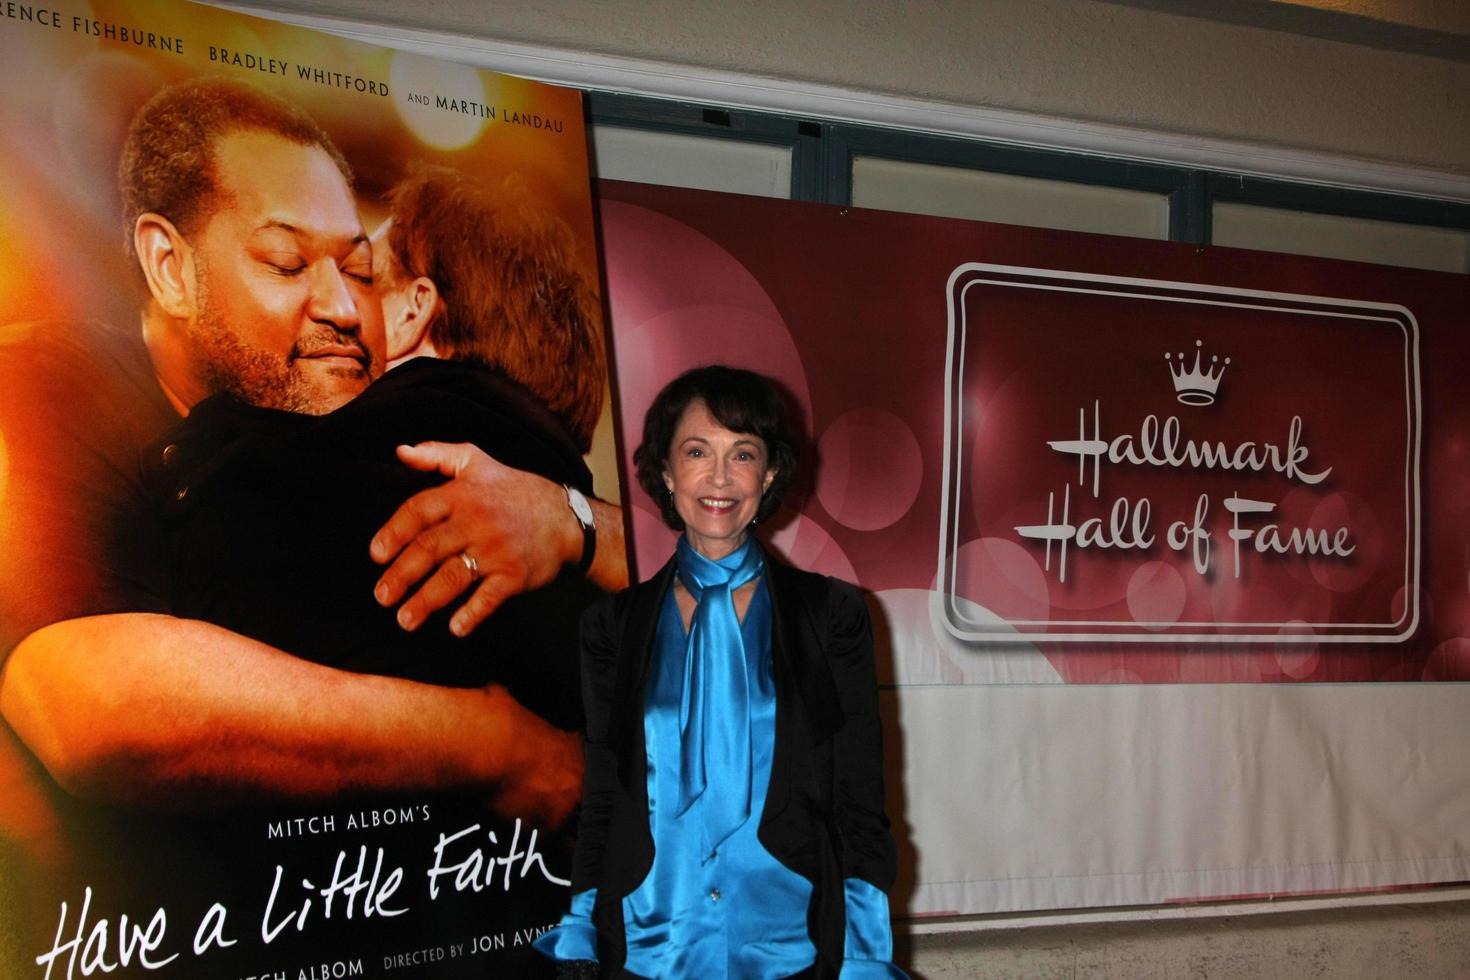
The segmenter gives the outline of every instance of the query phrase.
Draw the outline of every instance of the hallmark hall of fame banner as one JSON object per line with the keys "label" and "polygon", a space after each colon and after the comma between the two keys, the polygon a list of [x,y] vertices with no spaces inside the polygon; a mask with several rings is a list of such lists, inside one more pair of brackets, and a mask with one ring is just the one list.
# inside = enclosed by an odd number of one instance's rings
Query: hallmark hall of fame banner
{"label": "hallmark hall of fame banner", "polygon": [[[1463,276],[1302,257],[605,182],[598,195],[622,426],[636,432],[641,409],[665,379],[694,364],[722,360],[770,373],[784,385],[812,442],[799,497],[759,533],[795,564],[859,583],[868,596],[877,639],[890,808],[900,852],[896,915],[920,916],[1146,904],[1266,894],[1323,893],[1462,880],[1470,873],[1470,795],[1457,749],[1469,734],[1470,677],[1470,416],[1461,381],[1470,369],[1470,304]],[[669,549],[669,537],[648,500],[630,501],[636,563],[646,574]]]}
{"label": "hallmark hall of fame banner", "polygon": [[[601,203],[625,429],[659,379],[690,363],[725,359],[767,369],[784,384],[812,432],[815,463],[806,495],[771,534],[796,557],[864,585],[893,621],[895,683],[1004,682],[1018,652],[1033,652],[1067,682],[1470,680],[1460,647],[1470,630],[1462,492],[1470,483],[1470,421],[1456,397],[1466,296],[1461,278],[1401,269],[877,212],[740,199],[606,182]],[[665,550],[651,507],[634,500],[636,558]]]}
{"label": "hallmark hall of fame banner", "polygon": [[[378,711],[370,694],[348,711],[255,680],[242,661],[210,660],[202,642],[153,651],[182,617],[270,644],[276,671],[361,690],[407,691],[480,710],[505,694],[538,733],[581,727],[574,624],[598,592],[579,577],[515,599],[463,641],[448,635],[449,607],[409,635],[370,596],[381,567],[368,556],[371,533],[414,490],[439,478],[413,472],[374,440],[483,442],[508,464],[618,500],[611,439],[586,141],[580,93],[193,4],[147,0],[0,2],[0,56],[8,81],[0,118],[0,649],[5,666],[0,733],[0,976],[9,979],[101,976],[338,978],[535,976],[547,966],[528,946],[567,906],[573,836],[562,807],[528,806],[399,742],[399,726],[436,724],[468,743],[458,764],[466,772],[497,773],[460,715]],[[248,265],[198,257],[200,332],[228,354],[231,329],[261,330],[294,284],[317,275],[296,253],[324,247],[313,223],[329,215],[361,228],[333,277],[332,310],[304,316],[394,323],[374,273],[395,233],[428,240],[439,222],[460,221],[458,248],[489,261],[494,248],[455,206],[394,212],[407,187],[448,188],[494,213],[499,242],[551,244],[473,295],[482,302],[528,268],[550,269],[585,306],[593,358],[558,365],[604,423],[579,446],[551,393],[451,360],[387,371],[384,381],[313,429],[290,411],[244,417],[270,434],[246,454],[216,453],[184,424],[153,370],[167,354],[144,335],[150,294],[122,216],[119,161],[130,126],[149,101],[202,82],[266,95],[321,130],[344,166],[286,168],[268,147],[233,165],[253,190],[205,195],[202,207],[230,215],[265,208],[245,245]],[[73,626],[141,622],[132,642],[45,642]],[[243,712],[272,737],[270,749],[206,722],[212,710]],[[529,729],[489,719],[523,757],[536,751]],[[388,782],[359,738],[404,775],[403,786],[336,791]],[[308,486],[298,462],[347,460]],[[183,237],[231,234],[224,218],[186,227]],[[204,101],[186,112],[204,126],[222,103]],[[145,558],[166,562],[168,576],[132,574]],[[316,334],[302,333],[289,356],[311,356]],[[211,506],[228,516],[207,526],[197,521]],[[456,299],[441,281],[439,297],[453,317]],[[338,770],[320,778],[313,767],[329,757]],[[184,159],[200,147],[164,147]]]}

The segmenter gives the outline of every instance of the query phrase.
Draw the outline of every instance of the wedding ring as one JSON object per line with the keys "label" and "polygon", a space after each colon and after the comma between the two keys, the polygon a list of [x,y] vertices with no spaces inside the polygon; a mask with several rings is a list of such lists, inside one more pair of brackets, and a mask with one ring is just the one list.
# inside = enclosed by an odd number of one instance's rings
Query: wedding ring
{"label": "wedding ring", "polygon": [[479,571],[477,561],[466,551],[462,551],[459,556],[473,579],[479,578]]}

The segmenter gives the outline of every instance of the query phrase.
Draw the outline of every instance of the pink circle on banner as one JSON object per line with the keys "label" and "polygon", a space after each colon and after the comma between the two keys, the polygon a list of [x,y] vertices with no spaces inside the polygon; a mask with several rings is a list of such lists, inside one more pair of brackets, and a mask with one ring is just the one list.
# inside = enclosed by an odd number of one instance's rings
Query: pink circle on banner
{"label": "pink circle on banner", "polygon": [[844,526],[860,531],[875,531],[893,524],[909,510],[918,494],[922,476],[922,456],[919,443],[907,424],[890,412],[874,408],[856,408],[841,415],[822,433],[818,446],[816,496],[828,513]]}
{"label": "pink circle on banner", "polygon": [[[962,496],[967,498],[978,528],[985,534],[999,515],[994,512],[998,501],[1006,508],[1013,500],[1013,474],[1026,471],[1019,467],[1034,467],[1051,453],[1050,449],[1019,445],[1014,434],[1017,420],[1028,416],[1035,394],[1032,380],[1025,372],[1017,371],[1003,378],[989,382],[976,382],[959,405],[962,413],[960,420],[964,436],[957,444],[961,453],[957,475],[964,480]],[[1046,502],[1043,497],[1038,509],[1034,502],[1026,524],[1042,523],[1046,513]],[[1056,488],[1056,508],[1061,507],[1062,485]]]}
{"label": "pink circle on banner", "polygon": [[1169,564],[1152,560],[1140,566],[1131,576],[1127,588],[1127,603],[1130,614],[1136,622],[1148,629],[1164,629],[1178,621],[1185,607],[1187,596],[1186,585],[1180,573]]}
{"label": "pink circle on banner", "polygon": [[760,535],[785,560],[796,567],[853,582],[858,578],[854,568],[843,550],[821,525],[801,515],[791,517],[788,511],[781,511],[770,522],[776,529],[768,535]]}
{"label": "pink circle on banner", "polygon": [[[1312,518],[1324,497],[1313,487],[1294,487],[1280,497],[1273,512],[1256,517],[1243,515],[1240,526],[1257,532],[1265,524],[1283,525],[1283,531],[1294,527],[1306,528],[1312,526]],[[1254,563],[1273,560],[1283,564],[1286,572],[1294,582],[1314,590],[1322,587],[1315,577],[1317,558],[1309,556],[1288,555],[1280,558],[1257,556],[1251,547],[1255,539],[1249,539],[1241,543],[1242,563]],[[1234,549],[1227,536],[1223,546]],[[1340,561],[1343,559],[1325,559],[1329,561]]]}
{"label": "pink circle on banner", "polygon": [[1047,620],[1051,616],[1047,577],[1035,558],[1017,543],[999,537],[986,537],[962,545],[954,555],[954,592],[1009,622]]}
{"label": "pink circle on banner", "polygon": [[617,394],[627,462],[631,472],[631,454],[640,441],[644,413],[659,389],[685,370],[712,362],[753,369],[774,378],[790,392],[803,425],[811,418],[810,396],[800,355],[777,308],[756,278],[736,259],[708,237],[671,218],[634,205],[605,201],[600,208],[608,307],[611,317]]}
{"label": "pink circle on banner", "polygon": [[[1310,643],[1280,643],[1273,654],[1280,670],[1284,675],[1300,680],[1310,677],[1316,670],[1320,662],[1320,654],[1316,646]],[[1296,636],[1312,633],[1311,629],[1300,623],[1292,623],[1282,629],[1282,634]]]}
{"label": "pink circle on banner", "polygon": [[1359,495],[1349,492],[1339,492],[1328,495],[1317,505],[1310,519],[1311,529],[1324,535],[1330,544],[1339,528],[1347,528],[1354,551],[1347,557],[1313,557],[1308,560],[1314,579],[1321,585],[1336,592],[1349,592],[1360,588],[1380,571],[1380,559],[1383,552],[1384,536],[1372,507]]}
{"label": "pink circle on banner", "polygon": [[673,310],[632,325],[615,319],[616,362],[621,418],[629,461],[641,438],[644,414],[660,389],[687,369],[717,363],[754,370],[773,378],[793,395],[799,416],[795,423],[803,426],[810,417],[809,395],[800,357],[784,323],[776,318],[733,307],[689,306]]}
{"label": "pink circle on banner", "polygon": [[1004,512],[994,515],[990,527],[995,536],[1011,540],[1032,555],[1046,574],[1051,584],[1049,602],[1054,609],[1074,611],[1098,610],[1125,601],[1132,567],[1128,562],[1109,560],[1109,556],[1068,545],[1066,555],[1066,579],[1062,580],[1062,544],[1053,541],[1048,562],[1046,543],[1041,540],[1021,538],[1014,530],[1018,526],[1046,523],[1046,500],[1038,501],[1021,501],[1011,504]]}
{"label": "pink circle on banner", "polygon": [[604,269],[608,279],[608,302],[613,315],[615,333],[673,309],[701,305],[742,308],[761,315],[780,318],[775,306],[756,278],[734,257],[702,233],[677,220],[641,206],[614,201],[603,201],[599,207],[602,229]]}

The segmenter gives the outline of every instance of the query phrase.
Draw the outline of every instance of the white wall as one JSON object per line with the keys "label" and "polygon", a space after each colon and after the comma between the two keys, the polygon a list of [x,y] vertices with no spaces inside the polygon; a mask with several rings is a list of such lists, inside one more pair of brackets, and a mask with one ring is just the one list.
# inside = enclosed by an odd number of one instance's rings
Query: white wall
{"label": "white wall", "polygon": [[240,6],[327,16],[686,66],[739,72],[760,79],[800,81],[863,92],[1135,127],[1167,134],[1201,136],[1380,160],[1435,171],[1470,176],[1470,61],[1405,53],[1094,0],[799,0],[548,0],[538,3],[482,3],[477,0],[419,0],[411,4],[370,0],[250,0]]}

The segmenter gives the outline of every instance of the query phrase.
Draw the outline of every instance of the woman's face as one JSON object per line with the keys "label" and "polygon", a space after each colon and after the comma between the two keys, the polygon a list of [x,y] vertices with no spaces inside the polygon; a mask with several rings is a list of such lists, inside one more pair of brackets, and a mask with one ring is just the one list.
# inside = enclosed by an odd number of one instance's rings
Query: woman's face
{"label": "woman's face", "polygon": [[726,556],[741,546],[765,491],[776,474],[769,466],[767,447],[759,436],[728,430],[712,417],[703,400],[692,401],[686,408],[674,433],[663,476],[691,545],[705,557],[716,559]]}

